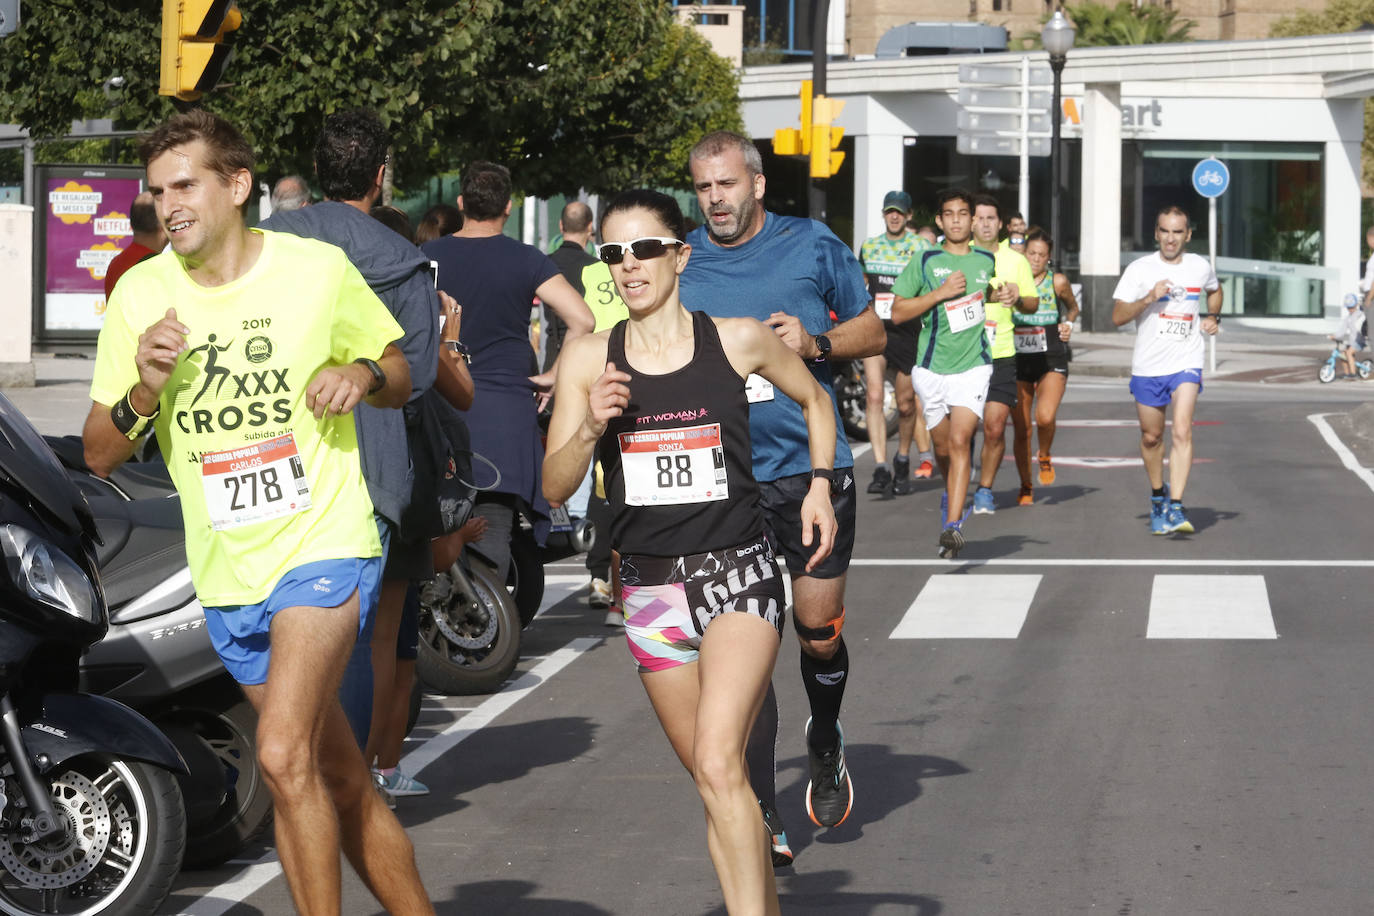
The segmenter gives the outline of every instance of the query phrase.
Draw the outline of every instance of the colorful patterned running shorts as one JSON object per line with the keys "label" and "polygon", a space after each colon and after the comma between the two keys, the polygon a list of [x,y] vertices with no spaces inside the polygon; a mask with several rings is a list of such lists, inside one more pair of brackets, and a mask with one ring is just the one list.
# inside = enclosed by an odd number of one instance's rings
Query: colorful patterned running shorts
{"label": "colorful patterned running shorts", "polygon": [[627,643],[641,673],[663,670],[697,661],[701,641],[708,623],[720,615],[733,612],[753,614],[771,623],[781,636],[785,615],[785,597],[782,573],[766,537],[734,547],[675,558],[623,554],[619,569]]}

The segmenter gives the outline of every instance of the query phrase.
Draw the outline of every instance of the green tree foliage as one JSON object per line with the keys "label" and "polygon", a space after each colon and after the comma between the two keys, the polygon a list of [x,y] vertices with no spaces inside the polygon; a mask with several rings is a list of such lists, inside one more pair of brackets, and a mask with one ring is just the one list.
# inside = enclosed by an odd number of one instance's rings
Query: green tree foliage
{"label": "green tree foliage", "polygon": [[[1193,20],[1180,18],[1177,11],[1158,6],[1138,6],[1130,0],[1120,0],[1114,5],[1091,1],[1065,5],[1065,11],[1077,30],[1075,45],[1081,47],[1111,46],[1183,42],[1191,40],[1191,32],[1198,24]],[[1038,32],[1022,36],[1023,42],[1028,42],[1030,47],[1040,48],[1040,36]],[[1049,20],[1048,14],[1041,18],[1042,23]]]}
{"label": "green tree foliage", "polygon": [[[1271,28],[1271,37],[1299,37],[1308,35],[1337,34],[1374,27],[1374,0],[1329,0],[1325,9],[1319,12],[1301,11],[1275,22]],[[1366,99],[1364,103],[1365,130],[1362,145],[1362,179],[1366,188],[1374,186],[1374,99]]]}
{"label": "green tree foliage", "polygon": [[[254,142],[264,176],[311,172],[313,141],[326,114],[359,105],[375,108],[394,134],[396,183],[415,186],[434,173],[459,169],[476,157],[508,163],[520,188],[532,193],[617,190],[632,182],[684,186],[686,147],[691,138],[709,129],[740,125],[735,71],[694,33],[673,23],[668,6],[656,0],[321,0],[240,0],[244,23],[234,35],[235,55],[220,84],[201,104],[237,123]],[[0,42],[0,120],[22,124],[38,137],[60,136],[74,118],[114,117],[118,128],[146,129],[174,112],[170,101],[157,95],[161,0],[47,0],[27,6],[19,32]],[[100,86],[116,73],[127,81],[114,107]]]}

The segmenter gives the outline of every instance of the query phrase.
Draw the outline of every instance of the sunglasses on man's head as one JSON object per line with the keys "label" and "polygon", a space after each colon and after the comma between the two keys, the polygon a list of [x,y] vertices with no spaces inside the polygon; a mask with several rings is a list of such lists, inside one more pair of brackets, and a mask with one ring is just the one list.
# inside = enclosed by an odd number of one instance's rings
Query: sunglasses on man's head
{"label": "sunglasses on man's head", "polygon": [[605,243],[597,246],[597,254],[600,260],[609,265],[619,264],[623,261],[627,248],[637,260],[644,260],[662,256],[666,251],[668,245],[683,245],[682,241],[676,238],[658,237],[644,237],[626,243],[616,242]]}

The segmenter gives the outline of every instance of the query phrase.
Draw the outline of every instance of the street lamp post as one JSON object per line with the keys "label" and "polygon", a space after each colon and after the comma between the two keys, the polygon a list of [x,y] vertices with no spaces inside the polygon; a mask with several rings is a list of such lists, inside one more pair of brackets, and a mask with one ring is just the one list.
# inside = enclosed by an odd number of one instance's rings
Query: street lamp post
{"label": "street lamp post", "polygon": [[1056,260],[1062,265],[1063,261],[1064,243],[1060,236],[1060,199],[1061,169],[1060,139],[1062,112],[1061,92],[1062,74],[1066,61],[1067,53],[1072,49],[1075,39],[1075,30],[1060,8],[1056,10],[1041,31],[1042,46],[1048,53],[1053,75],[1053,86],[1051,120],[1051,215],[1050,234],[1057,251],[1062,254]]}

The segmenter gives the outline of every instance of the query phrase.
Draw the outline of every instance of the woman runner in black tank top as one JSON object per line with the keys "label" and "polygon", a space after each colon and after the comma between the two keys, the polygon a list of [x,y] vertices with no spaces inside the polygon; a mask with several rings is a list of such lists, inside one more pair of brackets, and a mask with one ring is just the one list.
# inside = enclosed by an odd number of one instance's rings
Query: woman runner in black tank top
{"label": "woman runner in black tank top", "polygon": [[1018,503],[1025,506],[1033,503],[1031,452],[1031,424],[1033,419],[1038,432],[1038,482],[1042,485],[1053,484],[1057,476],[1052,462],[1051,451],[1056,429],[1057,411],[1065,392],[1069,370],[1067,346],[1079,308],[1067,278],[1050,267],[1052,240],[1043,229],[1034,226],[1026,233],[1026,256],[1031,266],[1041,305],[1039,311],[1030,315],[1017,315],[1017,370],[1018,402],[1012,416],[1014,429],[1013,450],[1021,482]]}
{"label": "woman runner in black tank top", "polygon": [[729,547],[760,536],[765,528],[752,472],[748,403],[744,383],[726,357],[713,321],[702,312],[692,312],[694,352],[690,361],[679,369],[660,375],[639,372],[625,357],[626,320],[610,330],[606,357],[628,376],[630,402],[622,415],[610,420],[598,446],[605,474],[608,501],[614,507],[610,533],[613,550],[668,558]]}
{"label": "woman runner in black tank top", "polygon": [[[543,474],[544,495],[559,504],[577,489],[598,447],[612,511],[612,546],[620,552],[620,595],[628,644],[656,713],[677,755],[695,779],[707,810],[708,833],[728,912],[779,912],[766,832],[743,762],[746,739],[770,681],[783,619],[783,575],[765,538],[752,467],[744,377],[755,371],[803,407],[814,468],[831,469],[836,439],[830,397],[770,328],[752,319],[716,319],[686,310],[678,299],[678,277],[690,257],[681,210],[671,197],[652,191],[630,191],[613,198],[603,216],[599,257],[609,265],[630,317],[609,331],[572,340],[562,350]],[[812,544],[813,526],[819,531],[812,567],[829,555],[836,527],[827,478],[815,479],[802,507],[803,544]]]}

